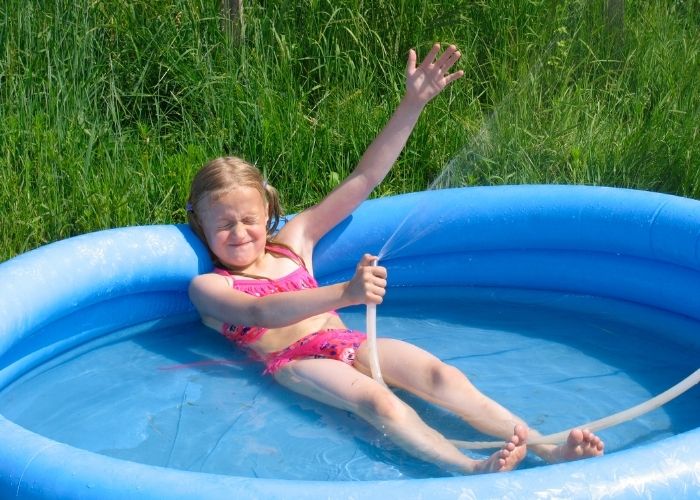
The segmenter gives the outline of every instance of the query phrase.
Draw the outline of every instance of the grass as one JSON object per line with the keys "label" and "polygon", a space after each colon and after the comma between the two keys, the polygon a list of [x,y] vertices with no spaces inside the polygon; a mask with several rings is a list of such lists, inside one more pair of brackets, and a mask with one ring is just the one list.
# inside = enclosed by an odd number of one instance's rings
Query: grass
{"label": "grass", "polygon": [[0,201],[4,213],[0,232],[0,260],[64,237],[104,228],[137,224],[182,222],[189,179],[205,160],[224,154],[235,154],[257,163],[281,193],[290,213],[318,200],[351,170],[401,97],[406,50],[414,46],[424,55],[434,40],[455,42],[462,50],[465,78],[429,105],[395,169],[375,193],[380,196],[444,186],[516,183],[566,183],[608,185],[666,192],[700,199],[700,94],[695,83],[700,72],[700,0],[626,1],[624,30],[605,29],[604,0],[427,1],[409,0],[305,0],[298,2],[247,2],[241,43],[229,39],[222,29],[216,2],[200,0],[124,0],[33,2],[9,0],[0,5]]}

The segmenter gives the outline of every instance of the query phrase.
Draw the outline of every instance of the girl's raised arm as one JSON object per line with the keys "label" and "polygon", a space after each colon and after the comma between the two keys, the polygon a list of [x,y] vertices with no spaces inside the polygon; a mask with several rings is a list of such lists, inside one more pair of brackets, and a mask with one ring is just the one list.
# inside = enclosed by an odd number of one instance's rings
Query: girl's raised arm
{"label": "girl's raised arm", "polygon": [[449,84],[463,75],[463,71],[449,73],[450,68],[457,62],[461,55],[452,44],[439,57],[440,45],[436,43],[420,65],[416,66],[416,53],[412,48],[409,52],[406,73],[406,93],[387,124],[367,149],[354,170],[348,177],[318,204],[302,212],[283,228],[279,237],[301,251],[304,255],[310,255],[316,242],[331,229],[349,215],[361,203],[366,200],[372,191],[385,177],[403,149],[425,105]]}

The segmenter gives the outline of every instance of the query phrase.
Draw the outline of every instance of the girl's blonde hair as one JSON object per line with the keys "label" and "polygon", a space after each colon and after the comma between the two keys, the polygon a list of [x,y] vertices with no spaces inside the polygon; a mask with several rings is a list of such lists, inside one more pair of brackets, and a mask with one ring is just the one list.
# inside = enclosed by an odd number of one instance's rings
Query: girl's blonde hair
{"label": "girl's blonde hair", "polygon": [[280,202],[278,191],[265,180],[258,168],[242,159],[235,157],[221,157],[212,160],[205,164],[197,173],[192,181],[187,206],[187,212],[189,225],[201,240],[209,247],[198,215],[201,211],[201,203],[210,199],[214,199],[238,187],[248,187],[258,190],[267,208],[268,216],[267,230],[268,240],[273,236],[284,214]]}

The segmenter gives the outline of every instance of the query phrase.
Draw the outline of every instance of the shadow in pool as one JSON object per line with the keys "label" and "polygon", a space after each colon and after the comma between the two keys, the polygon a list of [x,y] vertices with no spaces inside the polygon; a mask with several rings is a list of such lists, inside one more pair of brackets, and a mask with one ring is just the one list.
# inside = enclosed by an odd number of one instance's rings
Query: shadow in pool
{"label": "shadow in pool", "polygon": [[[450,475],[437,467],[412,458],[386,438],[378,431],[351,413],[316,402],[276,384],[271,377],[261,375],[264,365],[249,360],[243,353],[222,337],[200,325],[191,325],[191,329],[168,339],[141,335],[133,338],[142,348],[169,360],[157,369],[164,373],[181,374],[188,378],[204,378],[210,383],[216,383],[212,378],[221,378],[221,386],[239,401],[230,413],[212,411],[213,416],[229,422],[218,435],[208,432],[205,439],[216,444],[206,452],[206,460],[194,459],[186,469],[245,475],[252,477],[276,477],[325,480],[360,480],[443,477]],[[257,465],[244,470],[236,465],[234,469],[215,465],[216,456],[240,448],[241,439],[249,444],[247,462],[252,455]],[[281,459],[273,463],[260,455],[297,457],[302,453],[299,463],[314,463],[314,470]],[[258,420],[251,428],[246,425],[249,420]],[[122,454],[112,451],[111,455],[129,458]],[[191,450],[187,453],[196,455],[203,453]],[[242,430],[233,430],[239,424]]]}

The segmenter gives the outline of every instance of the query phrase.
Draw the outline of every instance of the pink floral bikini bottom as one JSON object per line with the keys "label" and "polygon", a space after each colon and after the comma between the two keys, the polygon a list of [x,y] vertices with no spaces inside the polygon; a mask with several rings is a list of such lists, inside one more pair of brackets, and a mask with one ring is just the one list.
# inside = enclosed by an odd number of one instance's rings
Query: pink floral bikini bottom
{"label": "pink floral bikini bottom", "polygon": [[282,350],[267,355],[264,360],[266,365],[265,374],[273,374],[290,362],[299,359],[317,359],[321,358],[338,360],[353,366],[356,356],[356,351],[366,339],[366,335],[362,332],[346,329],[328,329],[309,334]]}

